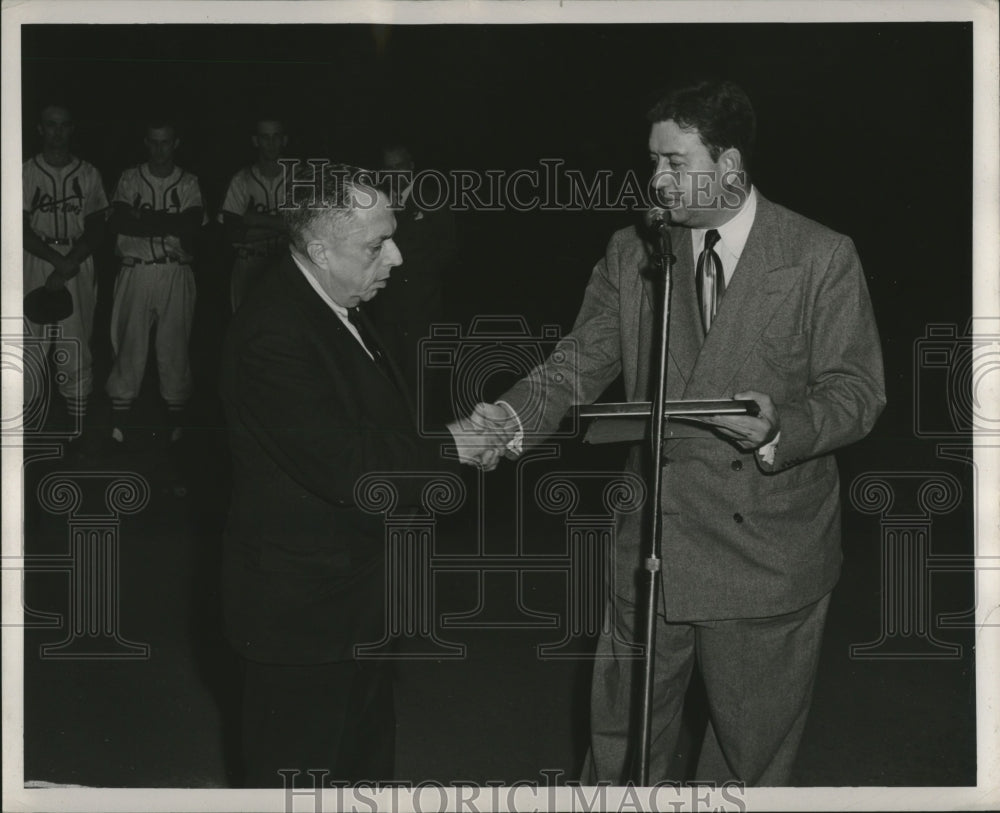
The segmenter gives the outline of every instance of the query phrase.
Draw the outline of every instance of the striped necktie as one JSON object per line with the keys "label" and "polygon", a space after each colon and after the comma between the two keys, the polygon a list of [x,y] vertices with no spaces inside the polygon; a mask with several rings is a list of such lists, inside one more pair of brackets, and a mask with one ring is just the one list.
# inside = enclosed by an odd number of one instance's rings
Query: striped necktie
{"label": "striped necktie", "polygon": [[722,262],[714,248],[720,237],[717,229],[710,229],[705,233],[704,247],[698,259],[696,271],[696,285],[698,296],[699,308],[705,333],[707,334],[715,317],[725,289],[725,280]]}

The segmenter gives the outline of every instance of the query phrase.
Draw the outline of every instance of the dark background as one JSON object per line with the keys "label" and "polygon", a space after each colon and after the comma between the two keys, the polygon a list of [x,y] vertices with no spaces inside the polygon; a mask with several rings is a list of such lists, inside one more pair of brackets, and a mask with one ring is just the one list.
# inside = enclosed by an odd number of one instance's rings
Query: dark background
{"label": "dark background", "polygon": [[[889,404],[870,438],[839,453],[845,495],[854,476],[865,471],[950,471],[963,483],[962,507],[935,528],[935,552],[963,555],[972,551],[972,479],[970,467],[938,459],[937,441],[969,442],[969,426],[947,408],[968,398],[968,375],[915,369],[916,347],[931,324],[954,325],[961,336],[971,315],[972,27],[966,24],[571,25],[447,25],[401,26],[337,25],[51,25],[22,27],[24,156],[39,147],[33,125],[40,104],[54,97],[68,101],[77,121],[73,150],[99,168],[110,193],[121,170],[143,160],[143,117],[164,109],[181,121],[180,165],[198,175],[213,217],[231,174],[254,158],[249,138],[253,117],[263,110],[286,118],[291,136],[288,154],[375,165],[381,140],[399,135],[416,144],[418,169],[536,169],[545,157],[588,172],[647,172],[645,108],[671,80],[708,73],[733,78],[747,90],[759,117],[753,179],[766,197],[851,236],[861,255],[882,337]],[[843,661],[848,642],[875,638],[880,603],[878,521],[845,511],[845,574],[830,614],[836,678],[819,685],[810,738],[804,745],[804,784],[961,784],[975,781],[975,708],[971,646],[954,664],[874,666]],[[633,220],[628,212],[458,213],[461,259],[448,287],[449,316],[465,325],[477,314],[520,314],[535,333],[545,324],[572,325],[590,271],[613,231]],[[200,414],[207,430],[222,428],[214,390],[219,340],[228,318],[228,256],[215,224],[207,227],[198,266],[199,301],[193,344]],[[106,753],[92,776],[53,768],[44,699],[38,695],[38,728],[28,728],[29,766],[37,778],[116,784],[211,784],[217,781],[171,769],[166,774],[117,772]],[[416,777],[455,778],[472,758],[464,776],[514,780],[527,774],[496,757],[500,746],[457,744],[453,738],[409,761]],[[201,547],[192,562],[216,545],[226,501],[225,443],[212,434],[207,446],[221,456],[203,468],[207,488],[180,510],[182,525]],[[98,384],[107,356],[106,322],[115,268],[107,244],[97,259],[101,288],[95,343]],[[935,608],[958,611],[972,607],[969,573],[935,580]],[[568,700],[573,758],[580,754],[586,677],[580,677]],[[940,430],[935,437],[917,436],[914,417],[917,402]],[[502,726],[505,703],[483,709],[473,692],[469,708]],[[561,461],[589,468],[595,461],[570,448]],[[201,659],[206,685],[224,686],[213,666]],[[211,556],[197,577],[201,586],[212,584]],[[194,600],[198,611],[213,612],[210,592]],[[498,503],[491,521],[502,526],[510,507]],[[484,397],[493,397],[508,381],[487,381]],[[501,645],[500,664],[517,662]],[[526,665],[525,692],[536,678]],[[523,749],[505,745],[514,761]],[[946,338],[944,347],[969,348]],[[432,753],[451,754],[435,764]]]}
{"label": "dark background", "polygon": [[[670,80],[704,71],[734,78],[746,89],[759,115],[755,178],[765,196],[853,237],[861,255],[891,357],[897,340],[916,334],[926,322],[964,320],[971,302],[971,24],[907,24],[467,26],[237,25],[27,26],[23,28],[24,122],[35,122],[38,104],[52,93],[70,99],[78,122],[74,148],[101,170],[109,188],[125,167],[143,160],[142,121],[149,110],[168,110],[184,123],[179,163],[200,177],[210,208],[216,212],[231,173],[254,158],[248,136],[255,111],[276,109],[290,121],[289,154],[375,164],[381,139],[398,133],[417,141],[420,167],[446,169],[537,168],[541,158],[557,158],[583,170],[647,170],[645,108]],[[587,275],[609,236],[629,216],[538,213],[509,217],[488,214],[460,216],[464,246],[462,284],[455,295],[481,310],[524,312],[531,320],[572,321]],[[889,416],[904,417],[909,393],[892,381]],[[33,129],[25,128],[25,155],[38,148]]]}

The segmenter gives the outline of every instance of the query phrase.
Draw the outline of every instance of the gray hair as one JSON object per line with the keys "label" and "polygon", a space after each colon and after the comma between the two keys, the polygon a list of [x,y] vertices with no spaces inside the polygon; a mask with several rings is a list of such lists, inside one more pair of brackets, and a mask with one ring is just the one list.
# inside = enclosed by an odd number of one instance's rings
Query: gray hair
{"label": "gray hair", "polygon": [[[286,199],[280,210],[288,228],[291,245],[304,255],[310,237],[325,226],[336,227],[355,216],[356,211],[374,206],[378,197],[374,174],[370,171],[349,165],[312,161],[311,162],[284,162],[286,174]],[[291,178],[288,171],[291,166]]]}

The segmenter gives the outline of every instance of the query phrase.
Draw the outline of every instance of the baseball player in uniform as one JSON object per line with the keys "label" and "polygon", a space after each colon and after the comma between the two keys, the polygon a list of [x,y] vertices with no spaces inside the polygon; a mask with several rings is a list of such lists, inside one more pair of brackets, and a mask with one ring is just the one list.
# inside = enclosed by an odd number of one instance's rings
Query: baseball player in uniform
{"label": "baseball player in uniform", "polygon": [[[87,400],[93,389],[90,343],[96,299],[96,282],[92,254],[103,236],[108,203],[99,172],[89,163],[70,154],[70,141],[74,128],[71,112],[65,106],[50,104],[41,110],[37,129],[42,139],[42,151],[22,165],[24,229],[23,282],[25,294],[43,285],[53,291],[66,287],[73,300],[73,313],[60,323],[63,339],[76,340],[78,354],[55,354],[53,361],[57,371],[58,390],[65,400],[68,413],[80,424],[86,412]],[[27,370],[24,379],[24,402],[29,403],[42,396],[37,375]],[[30,335],[44,342],[44,328],[25,319],[25,326]],[[42,358],[47,357],[50,347],[42,346]]]}
{"label": "baseball player in uniform", "polygon": [[252,142],[257,151],[257,162],[238,171],[230,182],[219,217],[236,254],[231,279],[231,305],[234,312],[248,289],[287,245],[287,231],[278,209],[284,197],[284,167],[278,162],[288,141],[282,122],[274,119],[261,119],[256,122]]}
{"label": "baseball player in uniform", "polygon": [[112,401],[112,440],[125,442],[129,410],[139,392],[145,370],[151,329],[155,329],[155,346],[161,394],[168,407],[171,444],[180,439],[183,412],[193,390],[189,353],[189,340],[195,305],[196,290],[192,266],[192,246],[203,221],[203,201],[197,178],[174,164],[174,154],[180,142],[174,124],[154,122],[147,127],[145,141],[149,161],[123,173],[112,196],[112,223],[118,235],[116,251],[122,265],[115,285],[111,322],[111,339],[114,359],[106,390]]}

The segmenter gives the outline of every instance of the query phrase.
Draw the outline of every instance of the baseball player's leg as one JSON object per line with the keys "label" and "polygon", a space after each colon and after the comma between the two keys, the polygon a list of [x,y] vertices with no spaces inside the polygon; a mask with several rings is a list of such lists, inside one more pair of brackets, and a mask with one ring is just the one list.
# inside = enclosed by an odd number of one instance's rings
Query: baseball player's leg
{"label": "baseball player's leg", "polygon": [[27,252],[23,252],[23,294],[25,295],[36,288],[44,285],[49,275],[53,270],[54,266]]}
{"label": "baseball player's leg", "polygon": [[48,357],[52,343],[52,326],[37,325],[26,318],[23,320],[24,330],[23,350],[21,363],[23,386],[23,396],[24,414],[46,415],[48,411],[48,400],[49,374]]}
{"label": "baseball player's leg", "polygon": [[64,337],[72,341],[78,349],[78,360],[68,359],[64,355],[56,354],[53,359],[57,372],[60,394],[65,398],[68,413],[76,420],[81,422],[86,413],[87,401],[93,389],[92,376],[92,361],[90,343],[93,327],[93,317],[96,301],[95,273],[92,260],[88,259],[81,266],[80,273],[66,284],[72,298],[74,307],[72,315],[62,322]]}
{"label": "baseball player's leg", "polygon": [[132,403],[139,393],[145,368],[148,351],[148,338],[153,316],[149,301],[151,280],[155,280],[156,266],[122,267],[116,281],[111,316],[111,341],[113,353],[112,367],[105,389],[112,402],[112,437],[119,442],[123,442]]}
{"label": "baseball player's leg", "polygon": [[[42,402],[48,390],[48,366],[47,357],[51,346],[50,331],[44,326],[36,324],[25,318],[23,322],[25,335],[24,350],[22,362],[24,414],[47,414],[48,404]],[[36,288],[44,285],[48,275],[52,270],[52,265],[26,252],[23,255],[23,294],[27,294]]]}
{"label": "baseball player's leg", "polygon": [[196,288],[193,273],[189,265],[168,267],[163,274],[157,298],[156,350],[161,394],[167,406],[171,430],[171,441],[179,440],[185,419],[184,412],[193,390],[193,379],[190,361],[189,345],[196,298]]}
{"label": "baseball player's leg", "polygon": [[231,278],[231,308],[234,313],[241,303],[247,287],[249,274],[250,270],[246,260],[238,257],[234,261]]}

